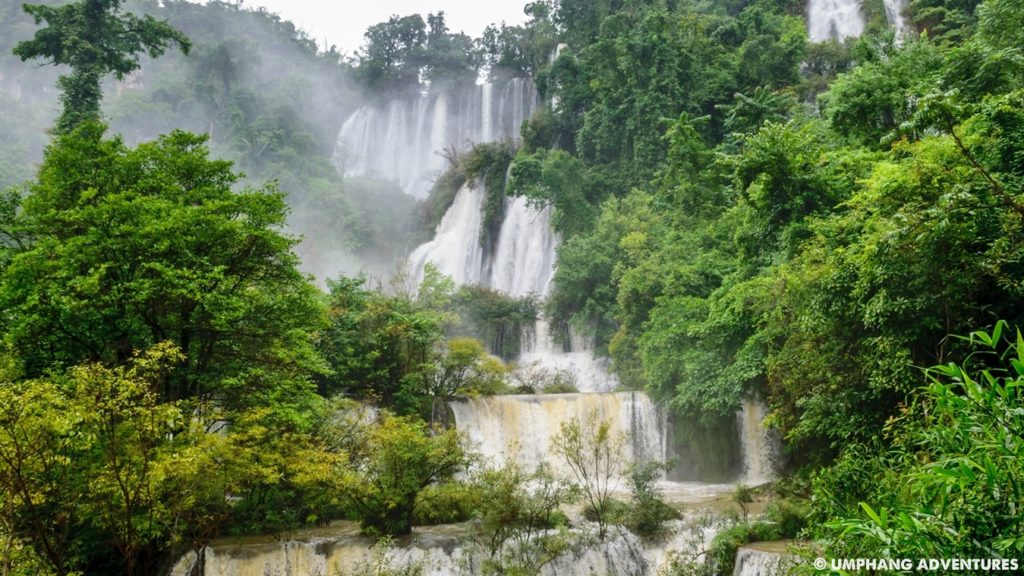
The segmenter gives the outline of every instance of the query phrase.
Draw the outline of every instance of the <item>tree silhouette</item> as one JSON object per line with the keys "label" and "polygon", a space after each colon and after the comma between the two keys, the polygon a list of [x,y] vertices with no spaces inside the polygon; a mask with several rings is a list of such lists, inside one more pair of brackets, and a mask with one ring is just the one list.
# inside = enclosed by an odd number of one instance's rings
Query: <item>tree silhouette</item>
{"label": "tree silhouette", "polygon": [[154,58],[161,55],[174,43],[186,54],[192,45],[187,37],[164,21],[159,21],[151,17],[120,13],[121,0],[82,0],[61,6],[23,5],[24,10],[33,17],[37,25],[46,23],[46,27],[37,31],[33,39],[18,43],[13,52],[23,60],[42,59],[53,65],[65,65],[71,67],[71,72],[61,76],[58,82],[63,110],[57,125],[58,133],[66,133],[84,121],[99,119],[102,93],[100,84],[104,75],[112,74],[120,80],[140,67],[139,52],[145,52]]}

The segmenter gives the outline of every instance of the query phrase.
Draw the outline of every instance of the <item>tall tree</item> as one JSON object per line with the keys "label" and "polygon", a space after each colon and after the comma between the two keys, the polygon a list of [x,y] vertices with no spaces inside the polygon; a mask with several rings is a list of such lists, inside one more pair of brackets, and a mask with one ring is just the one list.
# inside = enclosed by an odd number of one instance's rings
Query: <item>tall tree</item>
{"label": "tall tree", "polygon": [[61,6],[24,5],[24,10],[33,17],[37,25],[44,23],[48,25],[38,31],[33,39],[19,43],[13,52],[23,60],[42,58],[54,65],[65,65],[71,67],[71,72],[60,77],[58,84],[62,92],[61,99],[63,110],[57,125],[58,132],[66,133],[84,121],[99,119],[102,92],[100,84],[103,77],[110,73],[120,80],[140,67],[138,53],[145,52],[154,58],[163,54],[172,44],[176,44],[184,53],[188,53],[191,44],[187,37],[164,22],[151,17],[120,13],[121,0],[81,0]]}
{"label": "tall tree", "polygon": [[163,400],[190,398],[217,400],[221,406],[287,404],[307,397],[310,369],[319,364],[310,337],[322,316],[314,289],[297,269],[297,259],[291,250],[296,240],[281,234],[287,211],[282,195],[272,188],[233,191],[238,179],[229,162],[209,160],[204,138],[179,131],[131,150],[118,139],[105,139],[102,125],[88,123],[50,146],[36,182],[12,226],[20,245],[0,273],[0,308],[5,313],[4,339],[19,356],[28,378],[86,362],[119,365],[158,342],[171,341],[188,357],[161,390]]}

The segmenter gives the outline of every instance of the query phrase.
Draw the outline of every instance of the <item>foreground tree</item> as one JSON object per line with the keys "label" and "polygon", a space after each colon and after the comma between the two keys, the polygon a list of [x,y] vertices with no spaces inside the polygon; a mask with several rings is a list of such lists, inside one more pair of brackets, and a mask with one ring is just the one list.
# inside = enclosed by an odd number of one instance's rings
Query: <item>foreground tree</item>
{"label": "foreground tree", "polygon": [[459,434],[453,429],[432,436],[424,422],[415,419],[398,417],[385,413],[378,424],[370,428],[360,444],[365,448],[365,454],[355,460],[356,470],[353,481],[347,483],[347,495],[354,507],[364,532],[373,535],[403,535],[411,532],[416,501],[421,491],[433,483],[450,478],[467,465],[467,456],[461,444]]}
{"label": "foreground tree", "polygon": [[163,342],[116,368],[87,363],[59,376],[13,382],[0,378],[0,510],[0,535],[7,535],[8,551],[0,551],[0,560],[26,573],[163,574],[185,553],[194,552],[193,574],[202,574],[206,544],[225,531],[257,533],[285,531],[311,524],[324,517],[339,517],[346,459],[343,449],[330,440],[350,424],[345,405],[326,404],[309,415],[318,424],[307,430],[273,424],[267,409],[254,409],[235,418],[232,427],[211,432],[193,418],[194,404],[188,401],[161,402],[159,392],[182,358],[175,346]]}
{"label": "foreground tree", "polygon": [[104,76],[112,74],[119,80],[140,67],[138,54],[144,51],[154,58],[161,55],[174,43],[186,54],[191,46],[189,39],[165,22],[158,21],[151,17],[120,13],[121,0],[81,0],[60,6],[24,5],[25,11],[33,17],[37,25],[45,22],[48,26],[36,32],[35,38],[18,44],[13,52],[23,60],[42,59],[54,65],[65,65],[71,67],[71,73],[61,76],[58,83],[62,92],[61,99],[63,110],[56,129],[61,133],[66,133],[83,122],[100,119],[101,82]]}
{"label": "foreground tree", "polygon": [[455,338],[444,343],[442,348],[432,362],[424,367],[421,375],[422,381],[422,393],[431,401],[430,416],[430,425],[447,424],[447,401],[483,394],[493,394],[503,390],[506,369],[501,361],[487,354],[483,344],[473,338]]}
{"label": "foreground tree", "polygon": [[[203,137],[177,132],[132,150],[119,139],[105,139],[102,125],[88,123],[50,146],[36,182],[12,225],[13,242],[0,272],[0,307],[5,313],[5,341],[19,359],[25,377],[34,377],[87,362],[117,365],[159,342],[171,341],[186,357],[161,384],[160,400],[209,400],[228,410],[255,407],[300,408],[312,398],[310,375],[321,364],[312,347],[311,335],[322,316],[315,290],[297,268],[297,257],[290,251],[296,240],[281,234],[287,210],[281,194],[272,188],[236,192],[231,189],[238,179],[228,162],[209,160]],[[299,411],[278,414],[298,418]]]}
{"label": "foreground tree", "polygon": [[600,539],[605,537],[611,514],[612,494],[624,469],[626,436],[622,433],[617,433],[612,429],[610,420],[604,419],[596,412],[592,412],[582,420],[575,418],[561,424],[560,433],[553,439],[553,450],[568,466],[579,485],[583,495],[598,524]]}
{"label": "foreground tree", "polygon": [[[158,403],[156,389],[181,356],[173,346],[162,344],[131,360],[126,366],[113,369],[94,364],[75,368],[64,377],[0,384],[0,501],[4,508],[2,531],[19,537],[44,560],[47,568],[58,575],[75,572],[141,574],[155,573],[173,554],[177,546],[208,529],[218,521],[218,512],[226,507],[229,488],[224,457],[231,453],[217,449],[218,439],[188,427],[186,414],[177,403]],[[182,487],[189,489],[187,499],[176,496]],[[200,468],[205,476],[194,474]]]}
{"label": "foreground tree", "polygon": [[567,520],[560,508],[575,501],[578,494],[575,486],[559,479],[545,464],[530,472],[512,461],[499,468],[490,468],[483,471],[475,481],[474,488],[481,494],[480,503],[474,515],[472,540],[488,554],[483,563],[485,574],[539,574],[544,566],[559,558],[582,540],[581,535],[567,530]]}

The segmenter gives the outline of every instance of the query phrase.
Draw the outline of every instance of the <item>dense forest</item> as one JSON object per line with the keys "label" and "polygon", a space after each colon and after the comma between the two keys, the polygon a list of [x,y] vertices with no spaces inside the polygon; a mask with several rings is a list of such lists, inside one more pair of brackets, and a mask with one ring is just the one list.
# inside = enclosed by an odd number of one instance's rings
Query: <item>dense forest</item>
{"label": "dense forest", "polygon": [[[574,375],[517,363],[533,324],[543,317],[567,350],[578,339],[608,364],[622,391],[644,392],[675,417],[677,435],[695,442],[730,426],[746,398],[764,400],[768,426],[784,441],[784,470],[766,486],[730,485],[726,504],[739,510],[705,522],[717,533],[691,550],[669,550],[658,575],[732,574],[738,546],[757,541],[789,541],[794,573],[815,573],[813,558],[1006,559],[1024,558],[1024,283],[1024,4],[1019,0],[910,0],[904,30],[890,27],[882,1],[863,1],[861,36],[811,42],[805,4],[786,0],[541,0],[525,5],[526,23],[491,25],[478,39],[449,30],[443,12],[393,17],[368,29],[361,50],[349,56],[321,46],[279,16],[227,2],[76,0],[0,4],[0,377],[0,574],[167,574],[190,553],[189,576],[208,573],[209,546],[227,537],[270,535],[285,542],[295,531],[349,520],[384,547],[424,525],[459,524],[480,562],[469,573],[538,575],[596,542],[661,542],[697,510],[662,493],[667,462],[624,462],[624,438],[598,417],[561,423],[549,449],[560,466],[483,462],[455,422],[451,401],[575,392]],[[362,105],[514,79],[529,78],[539,103],[516,137],[443,151],[449,167],[422,201],[385,178],[345,173],[334,156],[342,121]],[[548,211],[559,242],[550,296],[511,296],[487,286],[461,286],[429,264],[418,276],[403,263],[414,245],[429,239],[467,185],[483,190],[480,245],[494,245],[503,212],[515,197]],[[415,574],[382,558],[360,574]]]}

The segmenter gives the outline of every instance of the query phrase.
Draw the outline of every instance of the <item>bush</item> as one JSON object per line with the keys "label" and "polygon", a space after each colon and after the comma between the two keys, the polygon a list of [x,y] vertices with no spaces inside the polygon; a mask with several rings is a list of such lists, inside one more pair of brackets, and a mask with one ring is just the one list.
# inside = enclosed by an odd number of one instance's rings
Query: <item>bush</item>
{"label": "bush", "polygon": [[464,286],[459,289],[455,296],[454,302],[455,310],[460,320],[454,331],[459,334],[473,337],[485,342],[492,353],[506,360],[517,357],[522,351],[522,336],[524,329],[534,323],[538,315],[538,303],[535,297],[515,298],[501,292],[482,286]]}
{"label": "bush", "polygon": [[784,538],[778,525],[771,522],[758,522],[748,523],[744,522],[724,530],[716,535],[711,544],[708,553],[708,560],[719,574],[733,574],[735,561],[738,548],[747,543],[778,540]]}
{"label": "bush", "polygon": [[781,537],[785,539],[797,538],[807,525],[810,512],[810,502],[805,500],[790,499],[774,500],[767,505],[765,511],[765,516],[768,520],[777,524]]}
{"label": "bush", "polygon": [[546,368],[538,361],[517,366],[511,373],[511,381],[516,393],[527,394],[541,393],[546,394],[577,393],[578,389],[576,385],[575,375],[571,371]]}
{"label": "bush", "polygon": [[658,462],[651,462],[635,465],[630,469],[628,479],[634,504],[629,509],[625,518],[625,524],[632,531],[638,535],[646,537],[655,536],[662,532],[664,522],[681,517],[680,512],[663,501],[657,482],[663,472],[670,467],[664,463]]}
{"label": "bush", "polygon": [[471,519],[482,504],[480,493],[475,486],[459,482],[452,482],[428,487],[421,491],[417,499],[413,515],[413,525],[428,525],[447,524],[467,521]]}
{"label": "bush", "polygon": [[370,429],[365,440],[366,455],[356,463],[358,471],[346,494],[357,513],[362,530],[371,536],[408,534],[412,528],[415,508],[421,493],[436,482],[449,479],[466,466],[467,458],[457,432],[453,430],[432,434],[425,423],[408,418],[395,417],[385,412],[377,425]]}
{"label": "bush", "polygon": [[556,478],[544,465],[532,472],[525,471],[516,464],[508,464],[502,468],[483,471],[475,482],[480,501],[474,524],[473,538],[476,543],[486,551],[485,573],[508,574],[534,574],[572,546],[575,537],[567,530],[568,520],[560,507],[573,501],[577,495],[575,489]]}
{"label": "bush", "polygon": [[543,394],[556,394],[577,393],[578,389],[573,378],[565,378],[564,374],[560,373],[540,389]]}
{"label": "bush", "polygon": [[[603,519],[606,524],[617,524],[624,525],[631,512],[631,505],[624,501],[609,497],[604,504]],[[592,504],[587,504],[583,510],[583,517],[589,521],[594,522],[598,522],[601,518],[596,509]]]}
{"label": "bush", "polygon": [[[954,557],[1019,557],[1024,550],[1024,516],[1019,512],[1024,505],[1024,427],[1020,426],[1024,407],[1024,338],[1019,332],[1004,340],[1005,322],[998,323],[992,333],[976,332],[966,340],[979,348],[968,357],[971,365],[950,363],[928,370],[928,384],[911,397],[899,416],[888,423],[889,447],[880,455],[867,454],[859,468],[853,456],[864,454],[852,451],[828,473],[820,475],[815,487],[815,506],[834,516],[816,535],[826,541],[827,554],[837,557],[949,558]],[[866,467],[874,477],[874,490],[864,489],[864,499],[858,502],[836,498],[847,481],[862,489],[867,486]]]}

